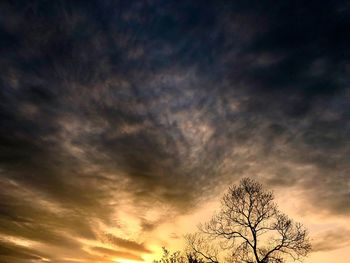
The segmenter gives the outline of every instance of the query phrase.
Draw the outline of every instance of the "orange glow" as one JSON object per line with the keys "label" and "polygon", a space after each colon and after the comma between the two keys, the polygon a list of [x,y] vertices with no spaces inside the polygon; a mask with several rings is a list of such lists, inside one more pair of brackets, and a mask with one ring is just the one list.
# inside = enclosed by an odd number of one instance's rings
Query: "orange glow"
{"label": "orange glow", "polygon": [[139,263],[143,261],[128,260],[126,259],[114,259],[113,261],[117,263]]}

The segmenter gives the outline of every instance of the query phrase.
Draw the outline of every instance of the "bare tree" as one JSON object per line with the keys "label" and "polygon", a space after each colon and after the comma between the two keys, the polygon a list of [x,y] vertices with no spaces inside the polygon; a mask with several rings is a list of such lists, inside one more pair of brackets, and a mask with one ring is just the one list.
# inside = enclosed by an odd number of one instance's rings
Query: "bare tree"
{"label": "bare tree", "polygon": [[[199,227],[201,233],[206,235],[210,239],[218,241],[222,249],[230,251],[228,258],[229,262],[262,263],[283,263],[287,257],[298,260],[307,255],[311,248],[306,229],[300,223],[296,223],[279,211],[274,201],[274,197],[272,192],[263,190],[261,184],[249,178],[241,179],[240,185],[230,187],[228,192],[223,197],[220,211],[214,215],[210,221]],[[203,244],[199,246],[197,245],[205,241],[192,238],[192,248],[196,253],[200,253],[201,249],[206,248]],[[202,256],[207,256],[206,251],[202,252]]]}
{"label": "bare tree", "polygon": [[172,253],[167,249],[164,247],[162,247],[163,251],[163,255],[162,255],[161,259],[157,260],[153,260],[153,263],[205,263],[199,256],[194,253],[191,252],[187,253],[181,253],[180,251],[176,251]]}
{"label": "bare tree", "polygon": [[187,262],[187,258],[183,256],[182,256],[180,251],[176,251],[172,253],[167,249],[164,247],[162,247],[163,251],[163,254],[161,259],[157,260],[153,260],[153,263],[183,263]]}
{"label": "bare tree", "polygon": [[194,258],[199,259],[208,263],[218,263],[219,252],[218,247],[211,243],[209,239],[201,233],[196,232],[198,233],[188,234],[185,236],[185,240],[186,238],[188,248],[190,252],[188,254],[192,255]]}

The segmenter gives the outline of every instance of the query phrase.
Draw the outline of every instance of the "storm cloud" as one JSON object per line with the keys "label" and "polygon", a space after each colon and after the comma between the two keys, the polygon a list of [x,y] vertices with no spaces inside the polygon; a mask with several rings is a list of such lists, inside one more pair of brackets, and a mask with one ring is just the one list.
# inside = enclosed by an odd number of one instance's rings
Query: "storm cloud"
{"label": "storm cloud", "polygon": [[[66,251],[80,250],[83,261],[111,251],[116,255],[131,259],[143,260],[138,253],[152,253],[142,239],[142,233],[152,230],[172,216],[186,214],[243,176],[257,177],[267,185],[280,189],[298,188],[313,210],[328,214],[350,217],[350,92],[349,88],[350,64],[350,5],[343,1],[218,1],[208,3],[203,1],[152,1],[3,1],[0,5],[0,86],[0,259],[16,262],[39,262],[44,258],[66,263],[75,258]],[[138,241],[107,233],[113,226],[124,231],[119,209],[130,205],[142,224]],[[48,246],[53,251],[64,251],[64,257],[43,253]],[[157,217],[148,219],[146,211],[157,210]],[[93,241],[102,241],[109,247],[98,247]],[[29,246],[22,239],[35,244]]]}

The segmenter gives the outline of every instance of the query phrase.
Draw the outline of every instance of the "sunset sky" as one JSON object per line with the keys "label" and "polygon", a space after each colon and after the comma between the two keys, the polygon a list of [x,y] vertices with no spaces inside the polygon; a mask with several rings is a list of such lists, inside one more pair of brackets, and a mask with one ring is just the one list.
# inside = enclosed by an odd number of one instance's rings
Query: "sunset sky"
{"label": "sunset sky", "polygon": [[173,251],[184,248],[183,234],[195,231],[198,224],[210,218],[229,185],[238,183],[242,177],[251,177],[262,183],[265,189],[273,190],[280,209],[308,228],[313,248],[305,263],[349,263],[350,253],[350,6],[349,1],[255,1],[243,0],[221,1],[112,0],[52,1],[5,1],[0,2],[0,262],[11,263],[43,262],[62,263],[122,263],[151,262],[160,255],[162,245]]}

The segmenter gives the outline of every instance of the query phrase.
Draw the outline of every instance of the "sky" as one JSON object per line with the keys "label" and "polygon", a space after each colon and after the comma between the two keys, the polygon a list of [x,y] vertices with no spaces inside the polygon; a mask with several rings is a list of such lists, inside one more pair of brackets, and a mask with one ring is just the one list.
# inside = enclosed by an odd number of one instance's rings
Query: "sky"
{"label": "sky", "polygon": [[229,185],[238,183],[242,177],[251,177],[262,183],[265,189],[273,190],[280,209],[309,229],[313,250],[304,263],[348,262],[350,247],[350,7],[349,1],[181,1],[152,0],[128,1],[15,1],[0,1],[0,261],[8,263],[41,262],[68,263],[149,262],[160,253],[162,245],[172,250],[183,248],[183,234],[195,231],[198,224],[211,216]]}

